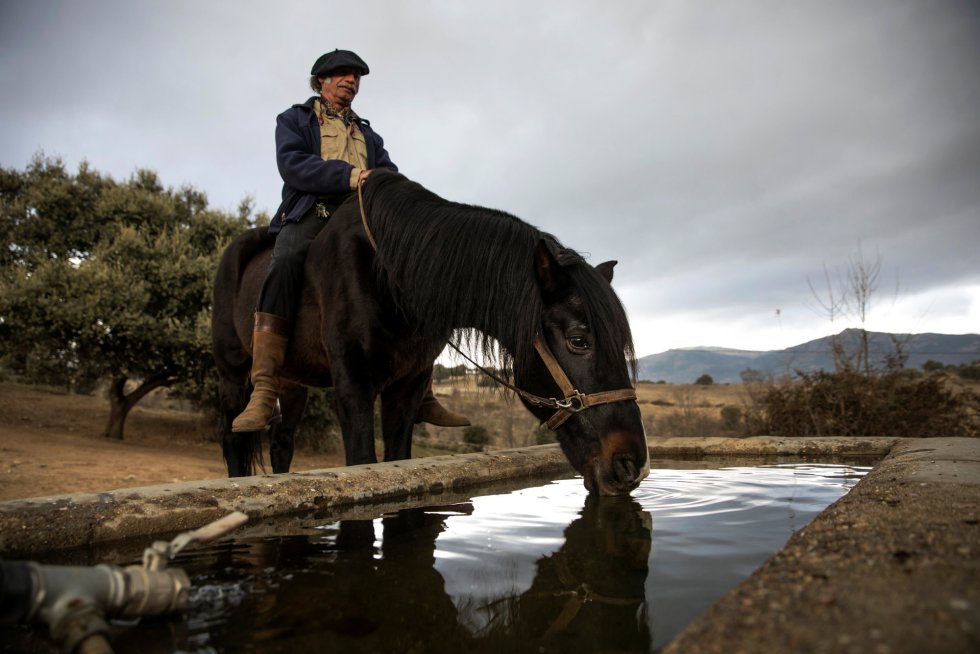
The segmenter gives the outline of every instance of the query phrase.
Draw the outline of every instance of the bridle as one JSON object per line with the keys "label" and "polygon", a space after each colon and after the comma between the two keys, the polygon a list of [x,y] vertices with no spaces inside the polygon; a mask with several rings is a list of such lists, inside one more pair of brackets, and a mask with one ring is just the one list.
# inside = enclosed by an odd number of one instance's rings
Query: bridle
{"label": "bridle", "polygon": [[550,430],[556,430],[573,415],[591,407],[622,401],[636,401],[637,396],[634,388],[627,388],[586,394],[576,389],[546,343],[540,336],[536,336],[533,342],[535,349],[563,394],[563,398],[543,397],[522,389],[493,373],[476,362],[450,341],[449,346],[483,373],[514,392],[530,404],[535,406],[554,410],[552,416],[544,423]]}
{"label": "bridle", "polygon": [[[448,343],[454,350],[487,376],[516,393],[531,405],[555,411],[545,423],[549,429],[556,430],[576,413],[595,406],[624,401],[636,401],[637,397],[634,387],[586,394],[576,389],[542,337],[538,334],[533,341],[534,348],[563,394],[563,398],[542,397],[521,389],[477,363],[452,342]],[[357,187],[358,202],[363,228],[373,249],[377,252],[377,246],[368,224],[363,201],[363,180],[359,180]]]}

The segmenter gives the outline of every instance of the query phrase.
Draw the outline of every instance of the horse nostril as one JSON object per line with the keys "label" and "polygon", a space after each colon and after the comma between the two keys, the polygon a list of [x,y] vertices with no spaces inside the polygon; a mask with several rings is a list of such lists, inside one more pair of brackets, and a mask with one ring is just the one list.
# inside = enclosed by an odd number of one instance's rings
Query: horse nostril
{"label": "horse nostril", "polygon": [[613,470],[617,479],[621,482],[631,483],[635,481],[638,475],[638,470],[632,455],[628,454],[619,454],[614,457],[613,466]]}

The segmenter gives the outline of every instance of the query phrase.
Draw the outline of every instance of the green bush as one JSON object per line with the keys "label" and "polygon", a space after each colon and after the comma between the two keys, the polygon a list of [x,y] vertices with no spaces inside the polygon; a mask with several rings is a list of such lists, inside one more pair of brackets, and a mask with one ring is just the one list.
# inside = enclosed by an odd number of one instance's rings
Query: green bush
{"label": "green bush", "polygon": [[444,365],[440,364],[435,364],[433,368],[432,375],[432,381],[443,381],[449,378],[450,374],[449,370]]}
{"label": "green bush", "polygon": [[975,360],[970,363],[962,364],[944,364],[934,360],[930,360],[921,365],[922,370],[928,373],[934,373],[945,372],[953,374],[965,380],[972,381],[980,381],[980,360]]}
{"label": "green bush", "polygon": [[334,393],[332,388],[310,388],[307,404],[301,421],[296,431],[295,442],[297,446],[317,452],[335,452],[342,449],[342,439],[339,423],[334,408]]}
{"label": "green bush", "polygon": [[963,364],[956,367],[955,372],[959,377],[965,380],[976,381],[980,381],[980,359],[969,364]]}
{"label": "green bush", "polygon": [[471,425],[464,430],[463,437],[464,442],[477,448],[482,450],[490,441],[490,436],[488,431],[485,427],[478,425]]}
{"label": "green bush", "polygon": [[499,382],[487,375],[481,374],[477,381],[477,386],[483,388],[494,388],[500,386]]}
{"label": "green bush", "polygon": [[536,445],[550,444],[557,442],[555,432],[549,428],[545,424],[541,424],[534,430],[534,441]]}
{"label": "green bush", "polygon": [[726,431],[736,431],[740,429],[742,422],[743,412],[739,407],[728,405],[723,407],[720,411],[722,426]]}

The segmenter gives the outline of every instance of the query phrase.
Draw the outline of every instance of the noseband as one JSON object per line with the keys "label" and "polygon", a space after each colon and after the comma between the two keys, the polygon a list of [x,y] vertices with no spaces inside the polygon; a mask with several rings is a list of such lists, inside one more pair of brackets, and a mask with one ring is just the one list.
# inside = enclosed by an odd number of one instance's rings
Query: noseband
{"label": "noseband", "polygon": [[[545,423],[550,430],[556,430],[573,415],[590,407],[622,401],[636,401],[637,397],[635,389],[629,388],[585,394],[576,389],[547,345],[540,336],[536,336],[533,345],[554,380],[564,395],[562,399],[542,397],[521,389],[496,375],[474,361],[450,341],[449,346],[489,377],[518,394],[528,403],[538,407],[551,409],[555,412]],[[376,252],[377,247],[367,221],[363,199],[363,179],[357,184],[358,201],[362,223],[369,242]]]}

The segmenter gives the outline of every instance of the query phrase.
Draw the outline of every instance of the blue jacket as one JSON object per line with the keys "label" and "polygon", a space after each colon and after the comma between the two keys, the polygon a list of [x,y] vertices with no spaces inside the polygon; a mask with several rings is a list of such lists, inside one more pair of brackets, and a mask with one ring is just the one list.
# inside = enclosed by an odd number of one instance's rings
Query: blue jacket
{"label": "blue jacket", "polygon": [[[304,103],[294,105],[279,115],[275,132],[278,168],[284,183],[282,191],[282,202],[273,217],[269,230],[271,234],[278,233],[283,221],[299,221],[310,209],[320,196],[340,196],[350,192],[350,176],[353,165],[341,160],[325,160],[321,158],[319,123],[314,112],[315,95]],[[383,167],[397,171],[397,166],[393,163],[384,147],[382,138],[372,129],[367,121],[358,118],[356,122],[364,136],[367,147],[367,168]]]}

